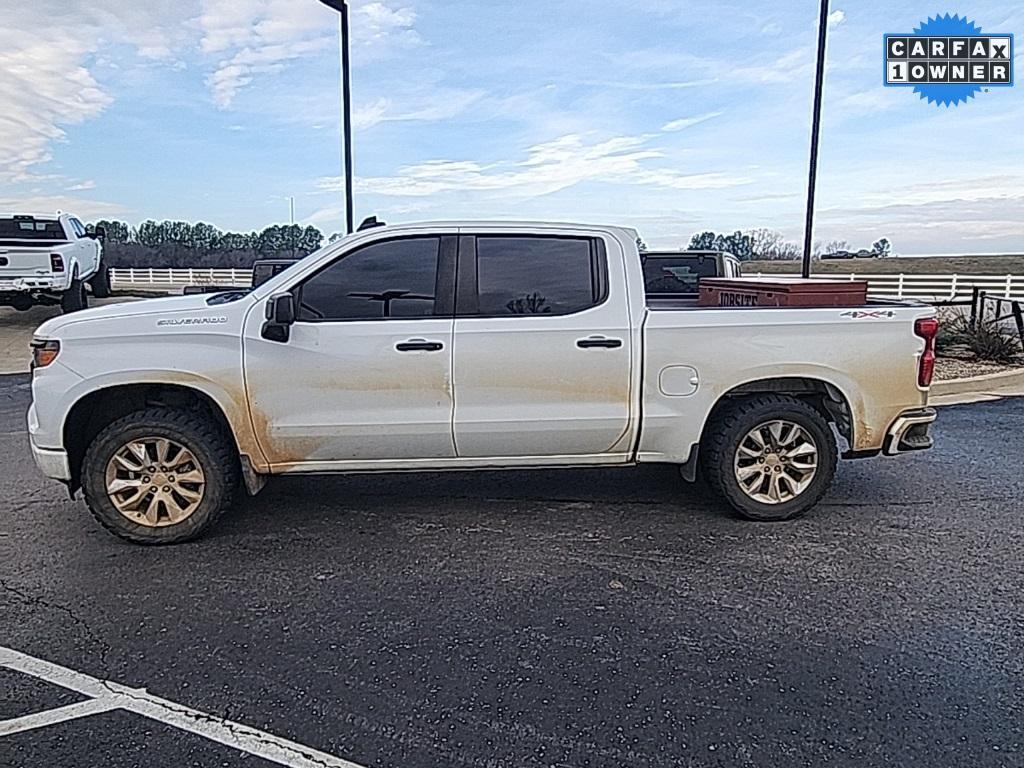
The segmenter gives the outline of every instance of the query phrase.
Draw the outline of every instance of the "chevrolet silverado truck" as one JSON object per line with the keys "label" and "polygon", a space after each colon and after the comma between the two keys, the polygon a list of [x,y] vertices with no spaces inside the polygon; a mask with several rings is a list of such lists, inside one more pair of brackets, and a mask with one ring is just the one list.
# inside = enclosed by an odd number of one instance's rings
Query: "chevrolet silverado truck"
{"label": "chevrolet silverado truck", "polygon": [[382,226],[332,243],[249,291],[167,298],[99,308],[49,320],[36,331],[29,426],[32,454],[43,473],[66,484],[73,497],[80,488],[94,517],[111,532],[133,542],[157,544],[185,541],[208,529],[238,492],[257,493],[269,476],[285,474],[604,466],[658,463],[677,465],[687,481],[703,474],[709,487],[742,516],[757,521],[787,520],[811,508],[829,488],[839,457],[892,455],[929,448],[935,411],[927,407],[937,327],[934,308],[910,302],[879,301],[855,308],[699,308],[688,303],[648,305],[635,231],[600,225],[465,223]]}
{"label": "chevrolet silverado truck", "polygon": [[7,305],[19,310],[27,310],[36,305],[60,305],[64,313],[85,309],[88,304],[87,283],[97,298],[110,296],[109,272],[102,260],[103,227],[90,234],[79,219],[66,213],[50,217],[23,215],[0,216],[0,306]]}

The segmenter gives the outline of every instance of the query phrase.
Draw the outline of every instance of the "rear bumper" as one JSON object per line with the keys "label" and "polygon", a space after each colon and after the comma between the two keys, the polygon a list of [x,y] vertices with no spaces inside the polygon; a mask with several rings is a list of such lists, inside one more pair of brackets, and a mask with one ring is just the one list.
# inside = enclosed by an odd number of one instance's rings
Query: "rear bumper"
{"label": "rear bumper", "polygon": [[893,423],[887,432],[883,450],[885,454],[890,456],[928,449],[933,446],[933,440],[929,432],[931,424],[936,420],[937,414],[934,408],[919,408],[902,413]]}
{"label": "rear bumper", "polygon": [[0,294],[7,293],[42,292],[52,291],[57,292],[65,291],[69,286],[69,277],[65,274],[51,276],[31,276],[8,278],[0,278]]}

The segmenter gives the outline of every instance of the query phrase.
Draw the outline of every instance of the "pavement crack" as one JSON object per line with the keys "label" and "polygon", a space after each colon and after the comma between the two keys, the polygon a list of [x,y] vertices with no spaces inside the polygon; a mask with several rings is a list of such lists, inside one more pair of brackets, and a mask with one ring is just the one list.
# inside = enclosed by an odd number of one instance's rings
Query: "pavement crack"
{"label": "pavement crack", "polygon": [[25,604],[37,606],[62,613],[69,617],[74,625],[78,626],[89,640],[99,648],[99,659],[103,679],[109,675],[109,656],[113,648],[95,632],[87,621],[70,608],[66,606],[29,593],[18,587],[12,585],[0,578],[0,589]]}

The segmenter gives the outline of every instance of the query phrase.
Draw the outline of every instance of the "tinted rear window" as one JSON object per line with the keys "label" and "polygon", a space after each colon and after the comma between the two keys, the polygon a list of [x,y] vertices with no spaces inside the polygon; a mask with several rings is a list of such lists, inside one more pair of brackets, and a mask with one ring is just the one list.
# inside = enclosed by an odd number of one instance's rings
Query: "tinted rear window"
{"label": "tinted rear window", "polygon": [[60,223],[54,220],[47,220],[0,218],[0,239],[29,239],[52,240],[65,240],[66,236]]}
{"label": "tinted rear window", "polygon": [[601,302],[600,272],[602,268],[591,240],[584,238],[524,237],[500,237],[480,236],[477,241],[478,299],[479,315],[496,316],[512,314],[543,314],[562,315],[584,310]]}
{"label": "tinted rear window", "polygon": [[717,277],[717,264],[714,257],[706,257],[677,255],[679,256],[647,256],[643,267],[646,294],[699,294],[698,285],[700,277]]}

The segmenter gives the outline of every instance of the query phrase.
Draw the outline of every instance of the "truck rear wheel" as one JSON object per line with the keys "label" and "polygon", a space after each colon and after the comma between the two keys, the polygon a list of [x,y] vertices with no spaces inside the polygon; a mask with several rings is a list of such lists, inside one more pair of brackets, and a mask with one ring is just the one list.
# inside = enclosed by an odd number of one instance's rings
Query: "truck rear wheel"
{"label": "truck rear wheel", "polygon": [[98,522],[117,537],[140,544],[174,544],[196,538],[211,526],[231,503],[233,492],[238,484],[238,460],[229,440],[216,425],[199,413],[157,407],[135,412],[113,422],[100,432],[86,450],[82,466],[82,485],[87,505]]}
{"label": "truck rear wheel", "polygon": [[783,521],[801,515],[816,504],[828,489],[834,477],[838,456],[835,438],[826,419],[809,404],[795,397],[767,394],[737,400],[711,422],[702,450],[704,474],[712,488],[743,518],[758,521]]}
{"label": "truck rear wheel", "polygon": [[97,271],[89,280],[93,296],[97,298],[108,298],[111,294],[110,272],[108,267],[101,262],[98,267]]}
{"label": "truck rear wheel", "polygon": [[76,276],[72,281],[70,286],[61,296],[61,305],[62,313],[69,313],[85,309],[88,305],[88,299],[84,282]]}

